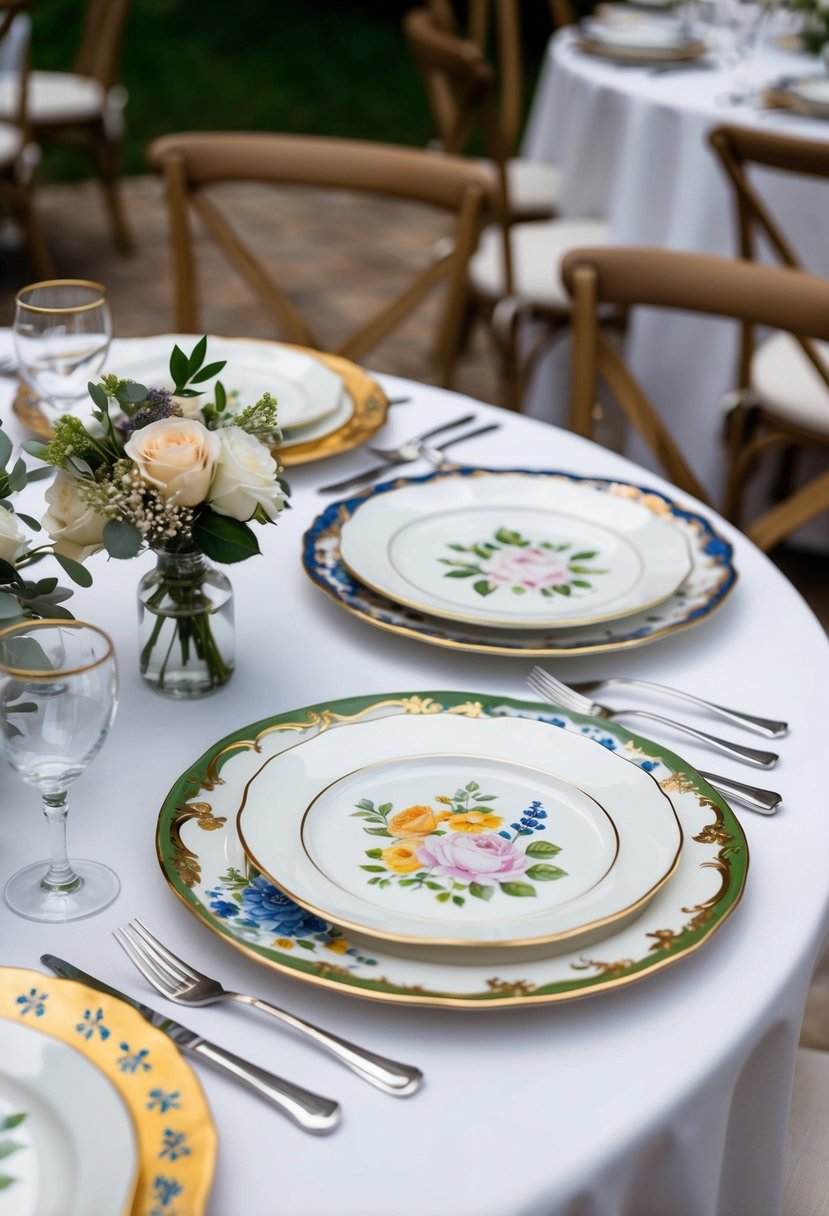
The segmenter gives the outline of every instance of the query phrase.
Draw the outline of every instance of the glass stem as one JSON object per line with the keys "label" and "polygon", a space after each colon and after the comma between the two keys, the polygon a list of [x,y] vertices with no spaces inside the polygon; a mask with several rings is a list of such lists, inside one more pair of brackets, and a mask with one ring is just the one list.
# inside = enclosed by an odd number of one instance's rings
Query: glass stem
{"label": "glass stem", "polygon": [[82,880],[73,870],[68,860],[66,844],[67,794],[64,792],[52,795],[42,794],[43,812],[49,826],[50,846],[50,865],[40,884],[43,890],[55,893],[66,893],[78,889]]}

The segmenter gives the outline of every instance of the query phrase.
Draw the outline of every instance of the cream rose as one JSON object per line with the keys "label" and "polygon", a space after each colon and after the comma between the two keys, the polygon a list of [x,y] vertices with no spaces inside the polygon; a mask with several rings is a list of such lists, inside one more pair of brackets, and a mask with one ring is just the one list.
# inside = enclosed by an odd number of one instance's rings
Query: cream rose
{"label": "cream rose", "polygon": [[49,507],[41,522],[54,543],[55,552],[82,562],[103,547],[103,530],[108,518],[96,511],[83,501],[78,491],[78,480],[65,472],[60,470],[44,496]]}
{"label": "cream rose", "polygon": [[177,504],[190,507],[200,504],[207,498],[215,463],[219,455],[220,445],[218,438],[199,421],[187,419],[171,418],[157,421],[135,431],[125,445],[125,452],[135,463],[142,478],[157,489],[165,499],[174,499]]}
{"label": "cream rose", "polygon": [[11,511],[0,509],[0,557],[13,565],[17,559],[25,551],[27,544],[26,538],[19,528],[15,516]]}
{"label": "cream rose", "polygon": [[266,445],[237,426],[226,426],[214,433],[219,437],[221,448],[210,493],[210,505],[216,512],[243,521],[249,520],[260,505],[269,517],[273,517],[281,510],[285,495],[276,480],[277,466]]}

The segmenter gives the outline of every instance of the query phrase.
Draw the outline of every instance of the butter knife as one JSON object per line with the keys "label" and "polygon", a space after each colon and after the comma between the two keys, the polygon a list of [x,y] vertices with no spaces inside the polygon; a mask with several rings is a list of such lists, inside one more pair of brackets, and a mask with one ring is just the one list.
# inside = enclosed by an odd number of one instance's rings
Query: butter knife
{"label": "butter knife", "polygon": [[211,1064],[220,1071],[242,1083],[274,1106],[302,1129],[313,1134],[325,1134],[333,1130],[340,1121],[341,1109],[338,1103],[295,1085],[211,1043],[166,1015],[159,1013],[128,995],[93,977],[57,956],[44,953],[40,961],[61,977],[76,981],[121,1000],[135,1008],[148,1023],[167,1034],[179,1049]]}

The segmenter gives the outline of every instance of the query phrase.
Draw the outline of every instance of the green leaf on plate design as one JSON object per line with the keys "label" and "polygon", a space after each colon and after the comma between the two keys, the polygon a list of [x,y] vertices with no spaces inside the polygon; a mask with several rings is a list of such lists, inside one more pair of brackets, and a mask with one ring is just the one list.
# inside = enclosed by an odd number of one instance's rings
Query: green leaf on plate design
{"label": "green leaf on plate design", "polygon": [[543,863],[539,863],[529,868],[526,872],[526,876],[536,881],[553,881],[567,876],[567,872],[557,866],[553,866]]}
{"label": "green leaf on plate design", "polygon": [[539,857],[551,857],[557,855],[561,851],[560,847],[548,841],[543,840],[539,840],[531,843],[526,850],[526,855],[534,858]]}
{"label": "green leaf on plate design", "polygon": [[484,885],[472,882],[469,889],[472,896],[480,899],[487,900],[491,899],[494,892],[494,887],[490,885]]}
{"label": "green leaf on plate design", "polygon": [[536,890],[530,884],[516,881],[511,881],[499,884],[501,891],[510,896],[523,897],[536,897]]}

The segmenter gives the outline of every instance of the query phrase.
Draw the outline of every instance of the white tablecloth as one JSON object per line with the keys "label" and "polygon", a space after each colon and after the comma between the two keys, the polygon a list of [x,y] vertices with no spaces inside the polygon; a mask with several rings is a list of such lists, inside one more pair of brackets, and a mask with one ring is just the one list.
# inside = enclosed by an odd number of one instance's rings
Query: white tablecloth
{"label": "white tablecloth", "polygon": [[[526,155],[559,163],[563,169],[562,215],[607,218],[613,244],[654,246],[724,255],[734,254],[737,248],[733,201],[722,170],[707,141],[708,132],[721,123],[741,124],[810,139],[829,139],[829,124],[787,113],[723,104],[732,82],[728,70],[691,70],[655,76],[646,68],[621,66],[577,50],[573,33],[567,29],[551,40],[531,112],[525,139]],[[661,411],[713,501],[719,501],[725,472],[720,397],[735,385],[738,331],[731,323],[651,310],[635,311],[626,347],[629,363]],[[759,188],[809,271],[829,276],[827,229],[829,182],[754,170]],[[560,422],[568,392],[567,343],[540,365],[530,393],[529,413]],[[758,50],[753,73],[757,84],[820,70],[815,57],[783,51],[767,40]],[[655,458],[637,441],[629,453],[654,469]],[[825,518],[817,535],[829,548],[829,523]]]}
{"label": "white tablecloth", "polygon": [[[383,634],[341,612],[315,589],[299,567],[300,536],[325,502],[314,486],[363,466],[366,456],[356,453],[292,472],[293,506],[276,527],[259,531],[265,556],[234,566],[239,666],[230,684],[211,699],[182,704],[159,697],[143,685],[137,670],[135,587],[147,558],[125,564],[93,558],[94,588],[75,593],[72,610],[108,629],[115,638],[121,673],[119,714],[104,749],[71,790],[70,853],[107,860],[122,877],[122,893],[112,908],[89,920],[47,929],[0,910],[0,963],[36,967],[40,953],[49,950],[141,997],[147,991],[109,934],[116,926],[139,914],[186,957],[240,991],[255,992],[426,1071],[428,1085],[410,1101],[390,1099],[260,1017],[220,1007],[187,1010],[186,1021],[206,1036],[343,1103],[344,1123],[331,1138],[309,1138],[250,1095],[209,1070],[199,1070],[220,1132],[220,1152],[209,1216],[258,1211],[263,1216],[767,1216],[778,1213],[782,1186],[784,1137],[796,1042],[810,974],[829,926],[828,837],[823,760],[829,708],[829,650],[824,632],[796,592],[765,557],[721,522],[717,526],[735,542],[741,581],[718,614],[697,629],[627,655],[575,660],[558,667],[565,678],[629,671],[792,721],[773,780],[786,794],[786,808],[775,818],[742,815],[752,857],[746,895],[733,916],[700,952],[636,985],[590,999],[543,1008],[473,1013],[392,1007],[319,990],[274,974],[219,943],[172,896],[156,864],[153,841],[157,810],[176,777],[214,741],[247,722],[327,698],[390,690],[456,688],[522,696],[528,662],[458,654]],[[643,472],[620,457],[561,431],[432,389],[384,376],[387,389],[415,400],[395,408],[384,436],[393,442],[470,408],[503,428],[458,453],[492,465],[546,467],[640,479]],[[36,795],[5,767],[1,769],[0,878],[46,852]],[[21,433],[9,415],[10,387],[1,383],[0,411],[15,438]],[[717,757],[716,768],[750,781],[754,772]],[[713,764],[711,753],[682,743],[689,759]]]}

